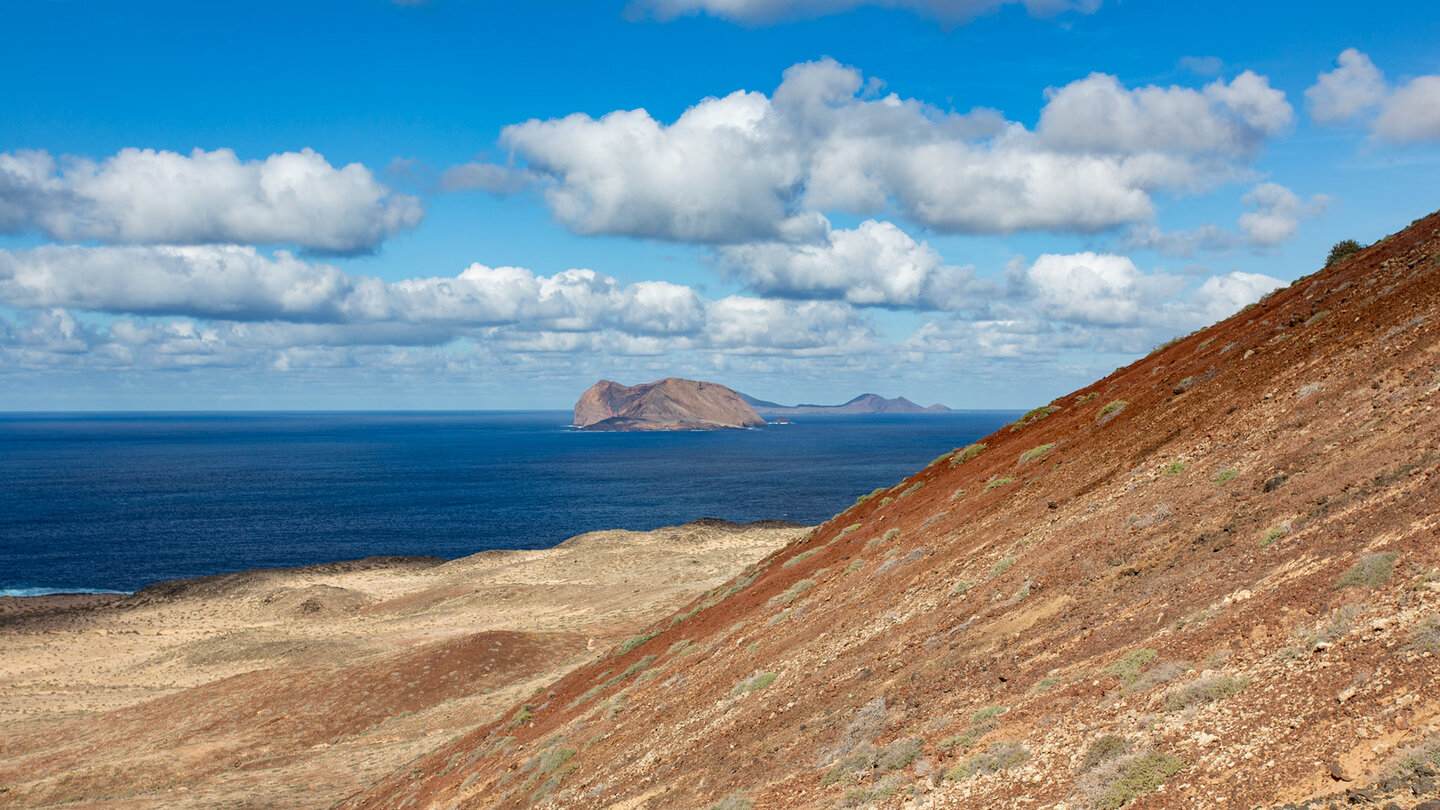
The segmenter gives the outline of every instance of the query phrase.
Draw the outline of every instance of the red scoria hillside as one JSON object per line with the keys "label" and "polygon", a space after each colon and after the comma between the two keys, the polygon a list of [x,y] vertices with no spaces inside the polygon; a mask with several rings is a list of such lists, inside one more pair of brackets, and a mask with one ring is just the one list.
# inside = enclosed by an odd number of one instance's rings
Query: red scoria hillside
{"label": "red scoria hillside", "polygon": [[1433,799],[1440,758],[1440,568],[1437,440],[1440,436],[1440,215],[1434,215],[1208,329],[1184,338],[857,503],[816,531],[472,733],[451,741],[343,806],[369,808],[1169,807],[1202,808],[1378,802],[1413,808]]}

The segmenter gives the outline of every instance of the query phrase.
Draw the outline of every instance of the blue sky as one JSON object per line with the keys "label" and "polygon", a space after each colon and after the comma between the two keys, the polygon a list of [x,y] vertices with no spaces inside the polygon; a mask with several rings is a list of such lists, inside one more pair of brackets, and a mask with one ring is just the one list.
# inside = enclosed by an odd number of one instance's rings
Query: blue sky
{"label": "blue sky", "polygon": [[564,408],[600,376],[631,383],[672,375],[712,379],[769,400],[840,401],[864,390],[963,407],[1031,407],[1084,383],[1317,268],[1338,238],[1372,241],[1437,208],[1440,150],[1440,17],[1426,3],[1190,4],[1100,0],[672,0],[499,3],[353,1],[326,3],[35,2],[9,9],[0,67],[12,80],[0,100],[0,409]]}

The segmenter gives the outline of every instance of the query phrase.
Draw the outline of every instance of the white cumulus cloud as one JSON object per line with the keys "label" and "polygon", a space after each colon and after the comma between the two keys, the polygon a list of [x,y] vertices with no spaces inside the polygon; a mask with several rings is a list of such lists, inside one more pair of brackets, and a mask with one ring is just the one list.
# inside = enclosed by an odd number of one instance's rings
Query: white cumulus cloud
{"label": "white cumulus cloud", "polygon": [[863,216],[899,210],[915,223],[950,233],[1005,233],[1028,230],[1090,232],[1151,218],[1155,190],[1191,191],[1235,175],[1265,141],[1288,128],[1293,110],[1264,78],[1248,72],[1203,88],[1126,88],[1101,73],[1052,91],[1035,132],[987,108],[957,114],[893,94],[884,96],[855,69],[828,59],[791,66],[772,96],[746,90],[701,101],[668,125],[643,110],[616,111],[596,119],[584,114],[514,124],[503,131],[502,142],[541,184],[553,216],[574,232],[717,244],[760,242],[823,243],[829,233],[822,212],[836,210]]}
{"label": "white cumulus cloud", "polygon": [[767,242],[721,247],[718,255],[724,267],[761,295],[795,298],[841,299],[858,306],[911,307],[925,309],[954,309],[974,303],[971,290],[975,282],[972,268],[948,266],[932,247],[914,239],[892,223],[866,220],[854,229],[831,230],[823,242],[802,244]]}
{"label": "white cumulus cloud", "polygon": [[393,192],[375,179],[373,172],[359,163],[336,168],[311,149],[275,154],[263,160],[241,161],[231,149],[195,150],[189,154],[129,147],[101,161],[68,156],[58,160],[44,151],[0,152],[0,229],[15,233],[35,228],[55,240],[159,244],[261,243],[295,245],[308,250],[342,254],[373,251],[388,237],[417,226],[425,214],[417,198]]}
{"label": "white cumulus cloud", "polygon": [[1318,124],[1339,125],[1359,122],[1377,138],[1397,143],[1410,143],[1440,140],[1440,75],[1431,74],[1415,77],[1397,87],[1392,87],[1368,56],[1354,48],[1348,48],[1338,56],[1336,69],[1318,75],[1316,84],[1304,91],[1311,116]]}

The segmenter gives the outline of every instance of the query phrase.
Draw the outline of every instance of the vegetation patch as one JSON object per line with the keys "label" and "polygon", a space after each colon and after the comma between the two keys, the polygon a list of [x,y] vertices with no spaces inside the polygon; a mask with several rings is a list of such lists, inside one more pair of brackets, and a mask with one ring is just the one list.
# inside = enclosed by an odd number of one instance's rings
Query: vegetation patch
{"label": "vegetation patch", "polygon": [[1403,750],[1397,755],[1394,761],[1386,770],[1386,776],[1404,778],[1425,775],[1434,775],[1428,772],[1440,770],[1440,736],[1432,736],[1419,744]]}
{"label": "vegetation patch", "polygon": [[1154,791],[1169,778],[1184,769],[1186,763],[1178,757],[1155,750],[1150,750],[1111,760],[1092,770],[1082,781],[1082,791],[1089,800],[1089,805],[1100,810],[1117,810],[1129,802]]}
{"label": "vegetation patch", "polygon": [[971,724],[981,723],[1003,715],[1007,711],[1007,707],[1000,705],[991,705],[982,708],[973,713],[970,719]]}
{"label": "vegetation patch", "polygon": [[1102,407],[1098,413],[1097,420],[1100,424],[1106,423],[1123,412],[1129,403],[1123,400],[1115,400]]}
{"label": "vegetation patch", "polygon": [[994,478],[989,481],[984,488],[984,491],[987,492],[1000,486],[1012,483],[1017,479],[1011,477],[1006,477],[1002,478]]}
{"label": "vegetation patch", "polygon": [[1192,670],[1192,666],[1186,661],[1166,661],[1157,664],[1143,671],[1132,681],[1125,686],[1125,692],[1130,693],[1141,693],[1146,692],[1162,684],[1176,680]]}
{"label": "vegetation patch", "polygon": [[1217,471],[1212,477],[1212,481],[1217,484],[1223,484],[1237,477],[1240,473],[1236,470],[1227,468]]}
{"label": "vegetation patch", "polygon": [[1383,583],[1389,579],[1393,571],[1393,566],[1398,555],[1394,552],[1380,552],[1365,555],[1353,566],[1338,578],[1335,584],[1335,588],[1373,587]]}
{"label": "vegetation patch", "polygon": [[879,495],[887,490],[887,487],[879,487],[869,493],[858,496],[855,502],[856,506]]}
{"label": "vegetation patch", "polygon": [[620,676],[621,679],[635,674],[644,670],[656,661],[658,656],[654,654],[648,654],[630,665]]}
{"label": "vegetation patch", "polygon": [[1287,533],[1287,529],[1283,527],[1278,527],[1270,529],[1266,534],[1259,542],[1260,548],[1267,548],[1277,540],[1282,537]]}
{"label": "vegetation patch", "polygon": [[737,684],[732,691],[731,696],[737,696],[765,689],[777,678],[777,674],[763,671],[755,674]]}
{"label": "vegetation patch", "polygon": [[1097,398],[1099,394],[1096,392],[1090,392],[1076,397],[1076,404],[1085,404]]}
{"label": "vegetation patch", "polygon": [[1412,630],[1410,639],[1407,645],[1408,649],[1418,652],[1425,652],[1440,653],[1440,615],[1432,615],[1417,623]]}
{"label": "vegetation patch", "polygon": [[1126,738],[1118,734],[1111,733],[1099,736],[1088,745],[1084,753],[1079,769],[1082,773],[1090,771],[1106,762],[1116,759],[1129,753],[1130,745]]}
{"label": "vegetation patch", "polygon": [[1039,694],[1047,691],[1062,682],[1061,678],[1054,676],[1046,676],[1036,683],[1030,691],[1034,694]]}
{"label": "vegetation patch", "polygon": [[1193,706],[1215,702],[1230,697],[1243,691],[1248,685],[1248,680],[1227,675],[1213,675],[1195,680],[1185,685],[1166,697],[1166,708],[1171,711],[1182,710]]}
{"label": "vegetation patch", "polygon": [[511,721],[507,724],[506,729],[514,728],[529,722],[534,716],[534,708],[529,704],[522,704],[521,708],[516,712]]}
{"label": "vegetation patch", "polygon": [[783,562],[781,568],[787,568],[796,565],[821,550],[820,548],[816,548],[805,551],[790,558]]}
{"label": "vegetation patch", "polygon": [[1325,267],[1329,267],[1352,257],[1361,251],[1363,247],[1358,241],[1351,239],[1345,239],[1334,244],[1327,256]]}
{"label": "vegetation patch", "polygon": [[722,799],[718,802],[708,807],[707,810],[753,810],[754,802],[745,795],[740,793],[736,793]]}
{"label": "vegetation patch", "polygon": [[1023,744],[1017,743],[997,742],[991,744],[985,752],[972,756],[944,773],[944,778],[954,781],[961,781],[979,774],[1000,772],[1018,766],[1029,759],[1031,753]]}
{"label": "vegetation patch", "polygon": [[1056,443],[1046,443],[1030,449],[1022,453],[1019,458],[1019,463],[1024,463],[1040,457],[1044,455],[1056,446]]}
{"label": "vegetation patch", "polygon": [[987,445],[984,443],[977,442],[957,450],[952,453],[950,462],[952,467],[970,461],[986,449]]}
{"label": "vegetation patch", "polygon": [[1175,461],[1167,465],[1164,469],[1164,475],[1177,475],[1185,470],[1186,466],[1183,462]]}
{"label": "vegetation patch", "polygon": [[812,588],[817,584],[815,580],[809,579],[803,579],[793,584],[786,592],[775,597],[772,601],[789,604],[806,591]]}
{"label": "vegetation patch", "polygon": [[1130,652],[1108,668],[1107,672],[1116,677],[1128,686],[1137,682],[1143,669],[1154,661],[1158,656],[1158,651],[1151,649],[1138,649]]}
{"label": "vegetation patch", "polygon": [[642,634],[630,637],[617,648],[617,655],[623,655],[629,653],[643,644],[659,635],[659,630]]}
{"label": "vegetation patch", "polygon": [[844,570],[846,575],[857,572],[863,568],[866,563],[865,559],[857,558],[851,562],[849,566]]}
{"label": "vegetation patch", "polygon": [[991,578],[999,576],[1011,568],[1015,562],[1015,558],[1011,557],[1005,557],[995,563],[990,574]]}
{"label": "vegetation patch", "polygon": [[963,733],[948,738],[940,743],[939,748],[943,750],[957,747],[967,749],[977,743],[987,734],[996,728],[996,724],[992,722],[984,722],[969,727]]}
{"label": "vegetation patch", "polygon": [[883,771],[889,771],[898,770],[911,764],[920,755],[924,742],[922,738],[916,737],[896,741],[882,751],[877,760],[877,766]]}
{"label": "vegetation patch", "polygon": [[949,593],[951,597],[958,596],[966,592],[976,584],[973,580],[962,579],[955,582]]}
{"label": "vegetation patch", "polygon": [[843,528],[837,537],[843,537],[861,528],[861,523],[855,523]]}
{"label": "vegetation patch", "polygon": [[914,483],[914,484],[902,491],[898,497],[904,497],[914,493],[924,486],[924,481]]}
{"label": "vegetation patch", "polygon": [[893,775],[884,779],[873,787],[856,789],[848,792],[840,804],[841,807],[859,807],[883,799],[895,796],[900,792],[901,781]]}
{"label": "vegetation patch", "polygon": [[1056,412],[1060,410],[1060,407],[1048,405],[1033,409],[1025,414],[1011,426],[1011,430],[1017,430],[1044,419]]}

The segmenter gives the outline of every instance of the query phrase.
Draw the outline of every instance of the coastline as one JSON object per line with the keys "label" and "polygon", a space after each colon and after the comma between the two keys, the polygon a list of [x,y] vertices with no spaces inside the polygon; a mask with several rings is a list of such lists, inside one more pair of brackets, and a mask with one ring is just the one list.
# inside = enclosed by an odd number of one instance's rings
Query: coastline
{"label": "coastline", "polygon": [[0,771],[8,802],[29,807],[81,802],[91,806],[190,808],[221,806],[245,796],[266,795],[278,807],[323,808],[367,785],[446,738],[492,720],[495,713],[606,651],[809,530],[781,520],[742,524],[707,519],[652,531],[609,530],[584,533],[544,550],[494,550],[452,560],[429,557],[375,557],[291,568],[270,568],[155,583],[132,594],[59,594],[0,598],[0,749],[8,752]]}

